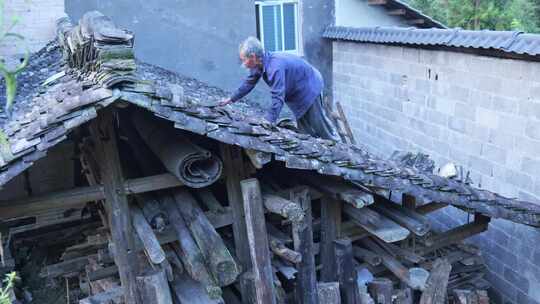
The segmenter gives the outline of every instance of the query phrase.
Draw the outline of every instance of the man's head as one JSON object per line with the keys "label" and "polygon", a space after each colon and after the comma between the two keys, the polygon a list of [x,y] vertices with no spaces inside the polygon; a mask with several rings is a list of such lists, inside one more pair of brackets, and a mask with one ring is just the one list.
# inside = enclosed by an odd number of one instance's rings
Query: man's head
{"label": "man's head", "polygon": [[264,55],[264,50],[261,43],[257,38],[253,37],[249,37],[239,45],[239,53],[240,59],[244,67],[251,69],[262,67],[262,59]]}

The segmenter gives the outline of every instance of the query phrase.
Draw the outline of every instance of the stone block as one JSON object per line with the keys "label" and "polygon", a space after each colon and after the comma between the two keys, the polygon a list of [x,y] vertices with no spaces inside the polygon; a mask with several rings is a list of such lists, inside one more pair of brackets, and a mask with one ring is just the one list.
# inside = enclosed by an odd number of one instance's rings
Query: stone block
{"label": "stone block", "polygon": [[488,110],[482,108],[478,108],[476,112],[476,122],[481,125],[490,128],[497,128],[499,125],[499,116],[494,111]]}

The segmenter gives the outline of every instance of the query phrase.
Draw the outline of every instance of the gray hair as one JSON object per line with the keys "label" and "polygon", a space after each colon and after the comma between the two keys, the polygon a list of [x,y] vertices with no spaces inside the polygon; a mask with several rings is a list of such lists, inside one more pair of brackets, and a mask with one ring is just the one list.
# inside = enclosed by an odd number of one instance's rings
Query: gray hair
{"label": "gray hair", "polygon": [[239,48],[239,52],[244,54],[244,56],[250,57],[251,55],[255,55],[257,59],[262,59],[264,55],[264,50],[260,41],[256,38],[251,36],[252,37],[249,37],[241,43],[240,42]]}

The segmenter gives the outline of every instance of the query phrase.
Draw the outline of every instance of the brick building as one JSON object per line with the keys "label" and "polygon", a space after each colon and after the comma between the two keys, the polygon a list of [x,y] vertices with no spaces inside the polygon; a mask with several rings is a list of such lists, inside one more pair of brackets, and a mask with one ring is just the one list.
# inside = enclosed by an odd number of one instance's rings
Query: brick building
{"label": "brick building", "polygon": [[[357,140],[373,152],[384,157],[397,150],[427,153],[439,167],[451,162],[463,167],[477,186],[509,196],[538,202],[540,197],[540,128],[540,83],[536,77],[540,72],[538,35],[519,35],[509,32],[481,32],[438,29],[421,29],[332,27],[327,30],[325,36],[334,40],[334,96],[343,106]],[[537,263],[540,253],[536,245],[540,239],[540,232],[536,229],[515,225],[503,220],[491,222],[489,231],[477,238],[490,269],[490,279],[500,293],[498,300],[502,303],[536,303],[540,297],[540,268]],[[459,210],[449,208],[432,216],[440,227],[453,227],[468,220],[467,215]]]}
{"label": "brick building", "polygon": [[[34,0],[32,1],[5,1],[4,15],[7,24],[16,15],[19,19],[19,23],[12,31],[23,35],[26,39],[29,47],[31,51],[37,51],[55,36],[55,21],[59,18],[65,15],[64,10],[64,0]],[[18,44],[14,46],[13,41],[7,40],[0,46],[0,52],[3,56],[18,55],[22,52]]]}

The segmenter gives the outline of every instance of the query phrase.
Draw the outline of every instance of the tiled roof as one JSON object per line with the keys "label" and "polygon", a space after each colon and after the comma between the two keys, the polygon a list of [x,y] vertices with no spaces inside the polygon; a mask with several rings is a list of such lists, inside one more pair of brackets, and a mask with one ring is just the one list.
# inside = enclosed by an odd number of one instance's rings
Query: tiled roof
{"label": "tiled roof", "polygon": [[[99,43],[80,43],[67,37],[75,38],[83,27],[74,28],[63,22],[59,34],[65,57],[69,65],[64,76],[45,86],[43,92],[33,97],[31,109],[25,114],[19,113],[3,125],[0,146],[0,187],[30,167],[35,161],[45,156],[49,148],[66,139],[68,134],[77,127],[97,117],[99,109],[118,102],[123,102],[145,109],[160,118],[172,122],[176,128],[198,134],[224,143],[271,154],[275,160],[284,162],[286,168],[312,170],[324,175],[339,176],[375,193],[386,196],[404,193],[412,195],[421,201],[447,203],[470,211],[540,227],[540,206],[529,202],[506,198],[491,192],[474,188],[465,181],[444,178],[391,160],[383,160],[358,147],[316,138],[288,129],[265,124],[255,115],[235,106],[216,107],[216,103],[221,97],[216,91],[202,92],[192,92],[164,83],[153,83],[139,79],[134,69],[134,62],[119,57],[131,54],[122,49],[126,45],[117,43],[103,49]],[[92,35],[87,39],[95,39],[97,35]],[[102,59],[97,62],[92,56]],[[115,37],[123,36],[115,32]]]}
{"label": "tiled roof", "polygon": [[334,26],[329,26],[323,34],[324,38],[373,43],[422,45],[482,49],[491,49],[509,53],[524,54],[535,56],[540,55],[540,35],[536,34],[531,34],[515,31],[491,31],[487,30],[479,31],[456,29],[423,29],[391,27],[372,27],[358,28]]}

